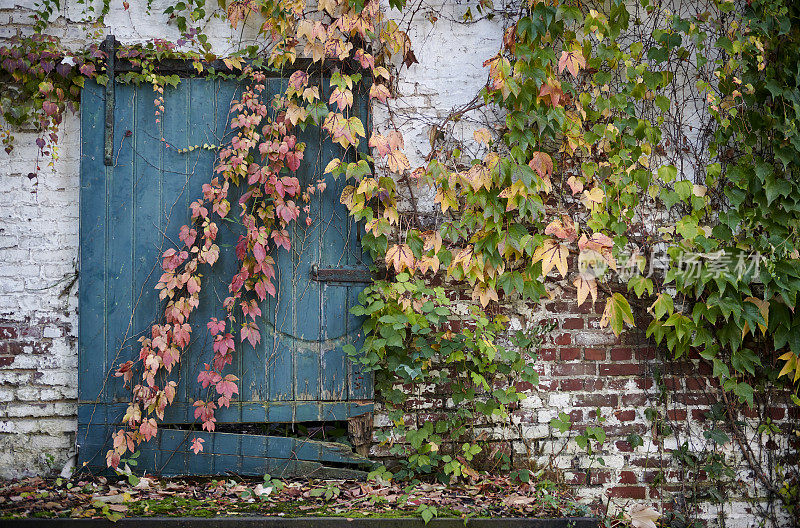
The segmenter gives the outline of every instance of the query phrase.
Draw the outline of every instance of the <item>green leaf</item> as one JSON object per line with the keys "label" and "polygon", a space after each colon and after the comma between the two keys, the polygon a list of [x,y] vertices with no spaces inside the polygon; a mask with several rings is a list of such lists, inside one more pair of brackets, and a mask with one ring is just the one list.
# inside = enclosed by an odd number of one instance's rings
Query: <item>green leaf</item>
{"label": "green leaf", "polygon": [[657,172],[658,178],[664,182],[667,183],[674,181],[677,176],[677,167],[670,165],[666,165],[659,168]]}
{"label": "green leaf", "polygon": [[725,432],[718,429],[711,429],[713,430],[703,432],[703,436],[708,439],[713,441],[718,445],[724,445],[731,441],[728,436]]}

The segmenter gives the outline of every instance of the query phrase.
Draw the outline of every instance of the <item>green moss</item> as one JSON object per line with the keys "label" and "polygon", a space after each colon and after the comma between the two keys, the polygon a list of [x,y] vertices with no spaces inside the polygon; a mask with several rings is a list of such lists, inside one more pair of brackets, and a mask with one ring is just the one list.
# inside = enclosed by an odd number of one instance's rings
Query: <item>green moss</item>
{"label": "green moss", "polygon": [[[129,507],[126,517],[174,516],[205,517],[213,517],[223,515],[254,515],[293,517],[313,517],[317,516],[359,518],[391,518],[416,517],[416,511],[396,509],[376,512],[357,510],[334,510],[332,505],[313,503],[301,501],[271,502],[247,502],[221,503],[212,499],[202,500],[180,497],[165,497],[161,499],[147,499],[126,503]],[[449,509],[441,509],[438,515],[446,517],[461,517],[462,513]]]}

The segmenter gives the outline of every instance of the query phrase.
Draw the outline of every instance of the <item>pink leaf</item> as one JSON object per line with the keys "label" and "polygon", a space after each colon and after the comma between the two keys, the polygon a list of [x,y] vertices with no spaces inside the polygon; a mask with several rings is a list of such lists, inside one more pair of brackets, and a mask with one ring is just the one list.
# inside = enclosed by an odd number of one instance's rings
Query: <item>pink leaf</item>
{"label": "pink leaf", "polygon": [[208,324],[207,322],[207,327],[212,335],[216,335],[225,331],[226,326],[226,322],[217,320],[217,318],[212,318]]}
{"label": "pink leaf", "polygon": [[198,438],[194,437],[192,441],[192,445],[191,448],[194,453],[197,454],[202,451],[203,451],[203,447],[202,445],[204,441],[202,438]]}

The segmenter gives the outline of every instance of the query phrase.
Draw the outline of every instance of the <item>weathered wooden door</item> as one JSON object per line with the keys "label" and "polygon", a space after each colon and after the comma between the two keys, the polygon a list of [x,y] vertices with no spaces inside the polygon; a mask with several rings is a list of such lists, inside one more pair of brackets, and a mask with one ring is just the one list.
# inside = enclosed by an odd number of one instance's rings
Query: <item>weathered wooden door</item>
{"label": "weathered wooden door", "polygon": [[[294,222],[292,251],[277,250],[277,295],[262,304],[261,343],[255,347],[239,344],[227,371],[239,377],[240,394],[230,407],[217,410],[218,432],[192,432],[193,402],[206,396],[196,376],[213,355],[205,323],[212,317],[224,317],[221,302],[227,295],[228,282],[238,267],[234,249],[241,227],[235,197],[229,221],[219,222],[221,256],[213,271],[205,271],[199,309],[192,316],[192,342],[173,375],[179,388],[174,404],[168,407],[160,435],[140,448],[139,467],[162,474],[274,473],[330,474],[324,463],[363,462],[347,445],[280,433],[265,424],[294,424],[309,422],[318,429],[331,422],[342,422],[371,411],[372,380],[349,361],[341,348],[359,340],[361,321],[349,313],[368,277],[356,227],[338,199],[345,182],[329,178],[326,191],[311,201],[314,222],[308,227]],[[156,123],[152,88],[116,85],[113,119],[106,119],[106,90],[92,83],[83,90],[81,111],[82,131],[80,216],[79,465],[103,469],[112,431],[119,429],[130,393],[112,372],[121,362],[138,358],[138,340],[164,312],[154,287],[161,273],[159,256],[177,241],[178,229],[189,220],[188,205],[201,195],[201,186],[213,177],[215,150],[201,147],[225,142],[231,102],[239,90],[234,82],[187,77],[165,93],[165,112]],[[320,178],[328,161],[343,154],[316,127],[309,127],[299,138],[306,143],[305,158],[297,174],[303,186]],[[269,78],[266,98],[285,90],[286,80]],[[197,456],[189,451],[189,440],[195,436],[205,439],[204,452]],[[366,122],[366,102],[355,109]],[[104,159],[104,142],[111,141],[110,155]]]}

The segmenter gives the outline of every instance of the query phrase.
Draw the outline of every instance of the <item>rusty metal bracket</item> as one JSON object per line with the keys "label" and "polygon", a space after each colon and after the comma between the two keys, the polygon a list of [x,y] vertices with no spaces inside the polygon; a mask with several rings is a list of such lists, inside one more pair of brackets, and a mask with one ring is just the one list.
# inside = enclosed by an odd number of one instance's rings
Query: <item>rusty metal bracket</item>
{"label": "rusty metal bracket", "polygon": [[113,166],[114,130],[115,83],[115,77],[116,41],[114,35],[108,35],[104,40],[101,46],[106,55],[106,72],[108,79],[105,88],[105,108],[104,131],[104,166]]}
{"label": "rusty metal bracket", "polygon": [[311,279],[319,282],[348,283],[360,283],[367,284],[372,282],[372,277],[369,269],[359,268],[320,268],[315,264],[311,269]]}

